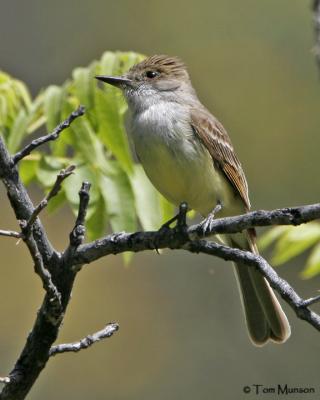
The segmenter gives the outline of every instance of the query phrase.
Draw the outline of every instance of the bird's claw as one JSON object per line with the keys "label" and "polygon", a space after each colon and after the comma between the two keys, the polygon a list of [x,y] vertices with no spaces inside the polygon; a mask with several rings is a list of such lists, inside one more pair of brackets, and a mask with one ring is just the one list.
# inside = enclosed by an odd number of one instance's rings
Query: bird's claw
{"label": "bird's claw", "polygon": [[214,209],[210,213],[200,224],[200,226],[202,229],[203,236],[206,236],[211,230],[212,229],[215,217],[215,216],[222,208],[222,206],[220,202],[218,202]]}

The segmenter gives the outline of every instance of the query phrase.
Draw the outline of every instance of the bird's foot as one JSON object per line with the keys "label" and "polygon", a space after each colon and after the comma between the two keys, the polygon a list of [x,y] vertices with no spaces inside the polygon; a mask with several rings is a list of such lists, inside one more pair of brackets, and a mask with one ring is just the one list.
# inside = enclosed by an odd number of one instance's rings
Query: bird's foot
{"label": "bird's foot", "polygon": [[176,228],[180,229],[184,229],[187,225],[186,221],[186,217],[188,210],[188,204],[185,202],[184,202],[180,204],[179,208],[179,212],[172,218],[161,226],[160,230],[165,229],[169,229],[171,224],[177,221]]}
{"label": "bird's foot", "polygon": [[205,236],[210,232],[212,228],[213,222],[217,213],[222,209],[222,204],[219,202],[218,202],[214,209],[210,212],[208,216],[200,223],[200,227],[202,228],[203,236]]}
{"label": "bird's foot", "polygon": [[162,234],[167,234],[169,229],[170,231],[171,229],[170,225],[175,222],[177,222],[176,225],[173,229],[177,232],[178,232],[182,235],[186,234],[187,229],[186,216],[188,210],[188,206],[186,202],[184,202],[180,204],[178,214],[162,225],[158,231],[158,235],[156,237],[154,245],[154,248],[159,255],[159,251],[161,240]]}

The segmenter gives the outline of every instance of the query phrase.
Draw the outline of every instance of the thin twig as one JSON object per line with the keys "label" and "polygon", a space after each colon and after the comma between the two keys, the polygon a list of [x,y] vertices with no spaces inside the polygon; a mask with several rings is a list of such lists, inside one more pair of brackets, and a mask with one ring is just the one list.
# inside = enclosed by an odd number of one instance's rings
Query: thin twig
{"label": "thin twig", "polygon": [[74,120],[80,116],[84,115],[85,111],[84,106],[80,105],[77,110],[73,111],[67,119],[61,123],[54,129],[52,133],[46,135],[34,140],[13,156],[13,164],[15,165],[22,159],[29,154],[35,149],[46,142],[56,140],[59,136],[62,131],[69,127]]}
{"label": "thin twig", "polygon": [[24,233],[30,232],[30,230],[36,219],[42,210],[47,206],[49,201],[55,196],[58,194],[61,189],[61,185],[64,180],[72,174],[75,169],[75,165],[70,165],[65,169],[61,170],[57,176],[56,180],[52,188],[46,196],[35,208],[30,218],[27,222],[24,228]]}
{"label": "thin twig", "polygon": [[77,342],[57,345],[51,347],[49,354],[51,356],[55,356],[55,355],[67,352],[77,352],[81,350],[86,349],[91,346],[95,343],[103,339],[111,337],[115,332],[119,330],[119,325],[116,323],[109,323],[101,330],[91,335],[89,335]]}
{"label": "thin twig", "polygon": [[79,206],[78,213],[74,228],[70,234],[70,248],[76,248],[83,243],[85,232],[85,219],[90,198],[89,191],[90,193],[91,184],[88,182],[83,182],[81,188],[79,192]]}
{"label": "thin twig", "polygon": [[308,307],[320,301],[320,295],[304,300],[303,303],[303,305],[306,307]]}
{"label": "thin twig", "polygon": [[22,237],[21,233],[14,231],[4,230],[0,230],[0,236],[12,237],[16,238],[20,238]]}
{"label": "thin twig", "polygon": [[42,257],[38,249],[37,244],[34,239],[32,235],[25,239],[25,240],[33,260],[34,264],[35,271],[42,281],[43,287],[47,293],[50,301],[58,312],[61,308],[61,295],[56,287],[53,282],[51,275],[49,271],[44,265]]}

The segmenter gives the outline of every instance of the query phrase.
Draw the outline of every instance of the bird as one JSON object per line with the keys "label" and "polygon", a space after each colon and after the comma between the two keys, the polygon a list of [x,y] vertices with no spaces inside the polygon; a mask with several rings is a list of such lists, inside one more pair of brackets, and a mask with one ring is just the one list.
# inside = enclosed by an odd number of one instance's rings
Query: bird
{"label": "bird", "polygon": [[[133,144],[137,157],[150,181],[163,196],[177,206],[183,202],[204,217],[203,228],[207,229],[218,207],[220,217],[239,215],[250,211],[250,204],[247,181],[241,164],[237,156],[227,131],[214,115],[201,103],[191,82],[187,67],[180,58],[164,55],[153,55],[136,64],[121,76],[97,75],[97,79],[120,89],[128,105],[129,113],[126,125],[126,130]],[[262,346],[268,342],[283,343],[290,337],[290,326],[286,316],[270,285],[258,270],[241,263],[235,263],[235,269],[250,339],[255,346]],[[222,236],[222,241],[230,246],[258,254],[254,228],[244,232]]]}

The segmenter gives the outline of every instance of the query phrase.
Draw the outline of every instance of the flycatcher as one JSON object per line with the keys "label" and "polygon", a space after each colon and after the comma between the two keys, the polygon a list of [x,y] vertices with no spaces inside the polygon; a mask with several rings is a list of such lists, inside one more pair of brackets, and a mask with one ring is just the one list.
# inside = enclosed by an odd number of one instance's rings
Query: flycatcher
{"label": "flycatcher", "polygon": [[[168,200],[177,205],[184,202],[210,221],[212,209],[219,203],[222,208],[219,215],[223,217],[241,214],[248,211],[250,207],[247,182],[241,165],[235,153],[229,137],[223,126],[200,102],[192,85],[186,67],[180,59],[156,54],[133,66],[125,75],[116,77],[106,76],[97,76],[98,79],[121,89],[128,104],[130,113],[127,129],[133,141],[136,153],[147,175],[153,184]],[[255,345],[261,346],[270,340],[279,343],[285,342],[290,335],[290,327],[287,319],[269,284],[258,270],[237,263],[236,269],[247,325],[251,339]],[[257,253],[254,230],[247,232],[223,236],[223,241],[231,246]]]}

